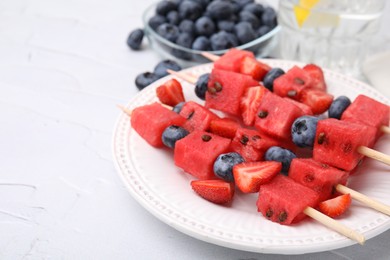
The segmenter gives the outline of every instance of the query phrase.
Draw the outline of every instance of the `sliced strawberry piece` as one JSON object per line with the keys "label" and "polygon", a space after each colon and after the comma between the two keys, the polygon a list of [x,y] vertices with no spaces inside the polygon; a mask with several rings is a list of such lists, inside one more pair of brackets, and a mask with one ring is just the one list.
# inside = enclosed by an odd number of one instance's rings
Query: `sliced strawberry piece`
{"label": "sliced strawberry piece", "polygon": [[209,128],[210,132],[218,135],[224,137],[228,138],[233,139],[235,135],[237,130],[240,126],[240,124],[236,121],[232,119],[228,118],[219,118],[211,121],[210,124]]}
{"label": "sliced strawberry piece", "polygon": [[333,96],[321,90],[316,89],[312,88],[304,89],[301,93],[301,97],[300,101],[310,107],[314,115],[322,114],[323,113],[328,110],[333,100]]}
{"label": "sliced strawberry piece", "polygon": [[244,74],[249,75],[254,79],[258,81],[262,81],[264,77],[271,69],[272,68],[268,65],[259,61],[252,57],[247,56],[243,58],[241,62],[240,73]]}
{"label": "sliced strawberry piece", "polygon": [[247,89],[241,99],[240,103],[240,107],[244,124],[250,126],[254,124],[254,122],[258,108],[261,102],[265,92],[269,90],[264,87],[265,86],[260,86],[256,87],[251,87]]}
{"label": "sliced strawberry piece", "polygon": [[238,164],[233,167],[233,173],[236,185],[242,192],[247,193],[254,193],[259,191],[261,185],[268,182],[281,171],[283,165],[279,162],[273,161],[260,161],[256,162],[246,162]]}
{"label": "sliced strawberry piece", "polygon": [[311,87],[324,91],[327,89],[323,71],[320,67],[314,64],[307,64],[307,65],[303,67],[303,70],[307,72],[311,78],[312,80]]}
{"label": "sliced strawberry piece", "polygon": [[305,104],[289,98],[285,97],[284,99],[285,99],[292,103],[301,109],[304,115],[313,115],[313,113],[311,109],[308,105]]}
{"label": "sliced strawberry piece", "polygon": [[337,217],[343,214],[350,206],[351,202],[351,198],[350,194],[346,194],[327,200],[320,203],[319,203],[318,207],[321,212],[333,218]]}
{"label": "sliced strawberry piece", "polygon": [[301,96],[301,92],[306,88],[310,88],[312,84],[312,80],[308,72],[302,69],[297,66],[294,66],[283,75],[275,79],[273,86],[273,90],[276,95],[283,97],[288,97],[295,100],[299,100]]}
{"label": "sliced strawberry piece", "polygon": [[231,202],[233,198],[234,192],[234,184],[227,182],[223,180],[195,180],[190,183],[193,189],[198,195],[207,200],[214,203],[219,204],[225,204]]}
{"label": "sliced strawberry piece", "polygon": [[169,106],[174,106],[181,102],[185,101],[181,84],[175,79],[171,79],[166,82],[157,88],[156,91],[157,97],[159,98],[160,102]]}

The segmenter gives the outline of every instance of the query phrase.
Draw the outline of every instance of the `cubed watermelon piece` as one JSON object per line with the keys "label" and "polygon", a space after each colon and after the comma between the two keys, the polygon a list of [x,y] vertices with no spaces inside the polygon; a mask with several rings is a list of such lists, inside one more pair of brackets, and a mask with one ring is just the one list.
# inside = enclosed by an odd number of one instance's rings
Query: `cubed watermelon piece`
{"label": "cubed watermelon piece", "polygon": [[327,93],[321,90],[313,88],[306,88],[308,89],[303,89],[301,92],[301,96],[299,100],[302,103],[310,107],[310,108],[314,115],[318,115],[323,113],[328,110],[333,101],[333,95]]}
{"label": "cubed watermelon piece", "polygon": [[131,125],[134,130],[145,140],[151,145],[155,147],[164,147],[161,139],[163,131],[170,125],[182,126],[186,122],[185,118],[170,110],[164,107],[156,102],[151,104],[138,107],[133,110],[131,116]]}
{"label": "cubed watermelon piece", "polygon": [[291,98],[295,100],[300,100],[301,95],[301,91],[304,89],[312,86],[312,80],[310,76],[306,71],[302,69],[297,66],[294,66],[283,75],[279,77],[274,81],[273,86],[273,90],[276,95],[283,97],[287,97]]}
{"label": "cubed watermelon piece", "polygon": [[379,130],[381,126],[389,126],[389,117],[390,111],[389,106],[367,96],[360,94],[343,113],[341,119],[342,120],[357,122],[375,127],[377,129],[376,138],[378,138],[383,133]]}
{"label": "cubed watermelon piece", "polygon": [[314,64],[308,64],[303,67],[303,70],[307,72],[311,78],[312,80],[311,88],[312,87],[321,90],[325,92],[327,89],[327,88],[324,75],[322,68]]}
{"label": "cubed watermelon piece", "polygon": [[205,131],[209,129],[211,121],[219,118],[216,114],[211,111],[203,106],[197,103],[192,101],[187,101],[183,106],[180,112],[180,115],[186,119],[186,121],[183,127],[190,132],[194,131],[195,130],[203,130]]}
{"label": "cubed watermelon piece", "polygon": [[273,146],[279,146],[281,143],[275,140],[260,133],[256,130],[243,128],[239,128],[236,132],[236,134],[231,144],[231,149],[239,154],[243,157],[246,162],[252,162],[262,160],[267,149]]}
{"label": "cubed watermelon piece", "polygon": [[285,97],[283,98],[286,100],[287,100],[295,105],[302,110],[303,114],[306,115],[313,115],[313,113],[311,109],[308,105],[305,104],[289,98]]}
{"label": "cubed watermelon piece", "polygon": [[305,186],[310,188],[319,194],[319,201],[323,201],[329,199],[333,195],[334,191],[334,187],[338,184],[346,184],[347,180],[349,176],[349,172],[338,169],[326,164],[318,162],[311,158],[294,158],[291,163],[289,169],[288,176],[295,181]]}
{"label": "cubed watermelon piece", "polygon": [[255,127],[261,132],[267,135],[278,139],[287,140],[291,140],[291,126],[295,119],[303,115],[302,110],[295,105],[288,101],[270,92],[266,92],[264,96],[263,100],[260,104],[255,122]]}
{"label": "cubed watermelon piece", "polygon": [[260,84],[249,76],[234,72],[215,69],[213,69],[210,75],[208,85],[208,89],[206,93],[206,100],[205,105],[207,108],[211,108],[234,115],[238,116],[241,114],[240,107],[240,102],[241,98],[244,94],[245,91],[248,87],[257,86]]}
{"label": "cubed watermelon piece", "polygon": [[237,121],[230,118],[219,118],[211,121],[209,131],[217,135],[231,139],[233,139],[235,135],[237,130],[240,126],[240,125]]}
{"label": "cubed watermelon piece", "polygon": [[174,160],[175,164],[186,172],[201,180],[212,179],[216,179],[213,170],[213,166],[214,162],[219,155],[223,153],[229,152],[231,140],[227,138],[220,137],[220,136],[203,131],[195,130],[184,138],[177,141],[174,150]]}
{"label": "cubed watermelon piece", "polygon": [[247,56],[242,59],[240,73],[251,76],[254,79],[258,81],[262,81],[265,75],[271,70],[270,66],[254,58]]}
{"label": "cubed watermelon piece", "polygon": [[329,118],[329,119],[320,120],[317,125],[317,128],[313,151],[313,159],[350,172],[364,156],[357,151],[360,146],[370,146],[375,138],[376,130],[374,127],[356,123]]}
{"label": "cubed watermelon piece", "polygon": [[262,213],[263,216],[272,221],[285,225],[287,225],[298,222],[306,216],[303,212],[306,207],[315,207],[319,198],[317,193],[309,188],[302,185],[283,175],[279,174],[273,178],[271,182],[261,185],[257,202],[258,211]]}
{"label": "cubed watermelon piece", "polygon": [[253,53],[249,51],[241,50],[233,48],[232,48],[218,59],[218,60],[214,62],[214,68],[222,70],[225,70],[239,73],[241,69],[241,65],[243,58],[248,57],[255,59],[255,57]]}

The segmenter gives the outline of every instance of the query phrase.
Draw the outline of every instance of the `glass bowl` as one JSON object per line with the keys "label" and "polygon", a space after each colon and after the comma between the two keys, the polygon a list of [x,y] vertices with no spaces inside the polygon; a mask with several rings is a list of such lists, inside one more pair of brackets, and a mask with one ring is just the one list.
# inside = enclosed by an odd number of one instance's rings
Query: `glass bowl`
{"label": "glass bowl", "polygon": [[[210,62],[210,61],[201,55],[202,51],[195,50],[183,47],[176,44],[165,39],[154,31],[148,24],[149,19],[154,16],[157,3],[154,3],[145,10],[143,17],[144,31],[150,46],[164,59],[170,59],[176,61],[183,67],[189,67]],[[235,47],[236,48],[251,51],[258,57],[265,57],[270,55],[276,46],[276,37],[275,37],[280,30],[280,26],[278,25],[271,30],[271,31],[260,37],[248,43]],[[219,50],[217,51],[208,51],[211,53],[217,55],[223,55],[227,50]],[[268,6],[267,3],[256,1],[266,6]],[[175,53],[180,53],[180,55],[175,55]]]}

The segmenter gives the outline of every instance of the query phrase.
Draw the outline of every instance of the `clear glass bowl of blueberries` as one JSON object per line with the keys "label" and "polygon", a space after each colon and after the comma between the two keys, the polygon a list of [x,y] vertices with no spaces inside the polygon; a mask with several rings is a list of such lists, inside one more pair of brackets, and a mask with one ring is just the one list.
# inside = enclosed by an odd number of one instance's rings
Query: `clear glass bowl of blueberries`
{"label": "clear glass bowl of blueberries", "polygon": [[225,53],[228,49],[233,47],[254,52],[257,57],[265,57],[270,55],[276,44],[275,36],[280,29],[277,23],[275,10],[265,2],[252,0],[163,0],[152,5],[143,13],[144,31],[150,44],[163,58],[175,60],[185,67],[210,62],[200,54],[205,51],[218,55]]}

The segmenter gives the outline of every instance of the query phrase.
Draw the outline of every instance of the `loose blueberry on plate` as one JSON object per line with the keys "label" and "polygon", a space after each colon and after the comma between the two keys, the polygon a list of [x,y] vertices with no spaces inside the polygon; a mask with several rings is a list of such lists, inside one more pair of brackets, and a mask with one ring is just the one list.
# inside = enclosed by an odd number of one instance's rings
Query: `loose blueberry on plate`
{"label": "loose blueberry on plate", "polygon": [[209,38],[208,38],[204,36],[200,36],[196,38],[192,45],[192,49],[202,51],[209,51],[211,48],[211,44]]}
{"label": "loose blueberry on plate", "polygon": [[155,81],[159,79],[159,77],[154,73],[149,72],[145,72],[138,75],[137,76],[135,80],[135,83],[138,89],[141,90],[148,86]]}
{"label": "loose blueberry on plate", "polygon": [[292,159],[296,158],[296,156],[292,151],[277,146],[273,146],[268,149],[265,154],[265,160],[268,161],[277,161],[282,163],[282,174],[287,175],[289,170],[289,169]]}
{"label": "loose blueberry on plate", "polygon": [[173,111],[178,114],[180,113],[183,107],[186,102],[181,102],[179,103],[172,108],[172,112]]}
{"label": "loose blueberry on plate", "polygon": [[202,6],[198,3],[194,1],[189,0],[185,0],[181,2],[178,8],[179,15],[181,19],[187,19],[195,21],[197,19],[202,15],[202,10],[203,12]]}
{"label": "loose blueberry on plate", "polygon": [[179,126],[178,126],[173,125],[169,126],[163,131],[162,136],[162,140],[163,144],[169,148],[174,148],[175,146],[176,141],[177,141],[183,138],[189,134],[189,132],[185,129]]}
{"label": "loose blueberry on plate", "polygon": [[216,30],[216,27],[212,19],[206,16],[203,16],[196,20],[195,25],[196,33],[199,35],[209,36],[213,34]]}
{"label": "loose blueberry on plate", "polygon": [[340,96],[334,100],[330,106],[328,110],[328,114],[329,118],[333,118],[340,119],[343,113],[351,103],[351,101],[348,97],[344,96]]}
{"label": "loose blueberry on plate", "polygon": [[281,76],[281,75],[285,74],[284,70],[283,70],[280,68],[272,68],[265,76],[263,80],[263,85],[271,91],[273,91],[273,84],[274,80]]}
{"label": "loose blueberry on plate", "polygon": [[241,155],[235,152],[230,152],[232,153],[227,153],[219,155],[215,161],[214,164],[213,169],[216,176],[230,182],[234,182],[233,172],[232,170],[234,165],[244,162],[244,160]]}
{"label": "loose blueberry on plate", "polygon": [[195,92],[198,97],[203,100],[205,100],[205,96],[207,91],[209,78],[210,74],[211,73],[206,73],[202,75],[198,78],[198,79],[195,85]]}
{"label": "loose blueberry on plate", "polygon": [[160,78],[168,75],[167,69],[170,69],[175,71],[179,71],[182,69],[180,65],[176,62],[172,60],[163,60],[156,65],[154,69],[154,73]]}
{"label": "loose blueberry on plate", "polygon": [[291,128],[292,140],[294,144],[300,147],[307,147],[312,148],[314,144],[315,135],[316,135],[317,124],[319,119],[317,117],[313,116],[301,116],[294,121]]}
{"label": "loose blueberry on plate", "polygon": [[247,43],[255,39],[256,38],[256,34],[252,27],[250,23],[246,22],[241,22],[235,25],[235,33],[240,43],[243,44]]}
{"label": "loose blueberry on plate", "polygon": [[159,35],[168,40],[168,41],[175,42],[176,40],[179,36],[179,30],[177,26],[170,24],[166,23],[159,25],[156,31]]}
{"label": "loose blueberry on plate", "polygon": [[127,41],[127,45],[133,50],[139,50],[141,46],[144,35],[144,31],[141,29],[134,29],[136,30],[132,31],[128,37]]}

